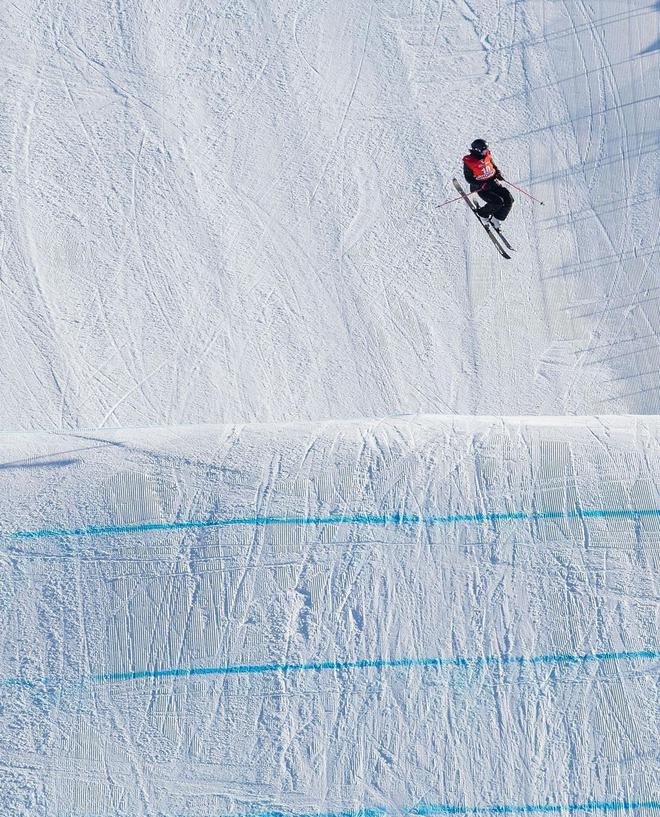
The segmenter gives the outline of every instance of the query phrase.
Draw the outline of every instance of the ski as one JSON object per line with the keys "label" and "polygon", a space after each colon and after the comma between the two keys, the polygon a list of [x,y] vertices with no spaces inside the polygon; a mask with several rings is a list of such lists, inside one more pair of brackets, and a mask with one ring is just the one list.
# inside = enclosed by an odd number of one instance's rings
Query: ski
{"label": "ski", "polygon": [[489,224],[494,231],[498,236],[499,238],[508,249],[515,252],[515,248],[511,245],[507,239],[500,230]]}
{"label": "ski", "polygon": [[469,198],[456,178],[453,178],[453,184],[477,219],[488,235],[502,257],[506,259],[510,260],[511,256],[507,253],[505,247],[500,243],[496,237],[495,232],[499,235],[503,242],[509,249],[513,249],[504,238],[499,231],[491,231],[491,227],[480,219],[475,208]]}

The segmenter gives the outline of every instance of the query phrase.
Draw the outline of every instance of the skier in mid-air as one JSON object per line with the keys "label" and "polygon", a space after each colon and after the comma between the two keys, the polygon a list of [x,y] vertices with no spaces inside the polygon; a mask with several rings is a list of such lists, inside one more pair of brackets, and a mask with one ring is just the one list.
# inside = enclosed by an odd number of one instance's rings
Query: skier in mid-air
{"label": "skier in mid-air", "polygon": [[487,203],[474,209],[483,223],[492,225],[499,232],[500,225],[508,216],[514,201],[513,197],[507,188],[504,187],[497,181],[503,177],[493,161],[487,143],[482,139],[477,139],[472,142],[470,153],[463,157],[463,167],[465,179],[469,183],[471,193],[476,192]]}

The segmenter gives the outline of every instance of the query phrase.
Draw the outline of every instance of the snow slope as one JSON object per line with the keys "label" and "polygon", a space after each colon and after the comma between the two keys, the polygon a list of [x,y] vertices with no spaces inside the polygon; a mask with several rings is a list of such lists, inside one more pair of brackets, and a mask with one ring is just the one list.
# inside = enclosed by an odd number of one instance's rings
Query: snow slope
{"label": "snow slope", "polygon": [[0,493],[0,616],[4,626],[0,662],[0,813],[17,817],[308,814],[516,813],[537,805],[549,811],[654,814],[660,807],[657,710],[660,429],[659,419],[527,420],[422,417],[389,421],[5,436],[0,442],[3,475],[15,491]]}
{"label": "snow slope", "polygon": [[[0,429],[28,430],[363,417],[419,412],[528,414],[654,413],[659,395],[657,270],[658,6],[648,0],[332,0],[226,0],[85,2],[6,0],[0,4],[2,111],[0,120],[1,240]],[[476,136],[486,136],[507,176],[547,201],[541,208],[520,196],[507,231],[519,251],[511,263],[500,262],[461,203],[440,210],[467,145]]]}
{"label": "snow slope", "polygon": [[[660,492],[658,249],[658,11],[653,0],[144,0],[0,0],[0,817],[373,817],[440,814],[656,814],[660,807],[658,575]],[[510,263],[499,259],[462,203],[441,209],[468,143],[485,135],[507,177],[546,201],[541,208],[519,195],[507,231],[518,252]]]}

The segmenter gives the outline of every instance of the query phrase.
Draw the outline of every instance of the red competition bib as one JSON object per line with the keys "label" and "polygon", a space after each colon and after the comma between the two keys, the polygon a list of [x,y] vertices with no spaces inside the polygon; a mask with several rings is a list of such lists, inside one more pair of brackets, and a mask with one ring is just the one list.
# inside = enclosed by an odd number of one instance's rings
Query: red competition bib
{"label": "red competition bib", "polygon": [[496,171],[492,161],[490,151],[487,151],[483,158],[479,158],[469,154],[464,157],[463,161],[472,172],[477,181],[486,181],[492,178],[496,175]]}

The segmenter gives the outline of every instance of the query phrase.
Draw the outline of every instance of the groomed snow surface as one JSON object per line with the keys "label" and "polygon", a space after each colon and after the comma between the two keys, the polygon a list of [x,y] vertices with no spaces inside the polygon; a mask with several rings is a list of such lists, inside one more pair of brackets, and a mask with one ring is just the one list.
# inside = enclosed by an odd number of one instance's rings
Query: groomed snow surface
{"label": "groomed snow surface", "polygon": [[[660,807],[659,701],[660,401],[658,246],[659,3],[648,0],[118,0],[0,0],[0,817],[396,817],[434,815],[656,815]],[[517,250],[511,262],[500,259],[463,203],[435,207],[453,195],[461,157],[474,137],[486,137],[505,176],[546,202],[540,207],[519,194],[505,231]]]}
{"label": "groomed snow surface", "polygon": [[[658,4],[650,0],[221,0],[3,1],[0,34],[2,217],[0,284],[1,430],[36,430],[231,422],[293,421],[380,416],[403,413],[536,414],[656,413],[660,402],[658,283]],[[462,201],[439,210],[436,205],[456,194],[451,183],[472,138],[486,137],[505,176],[546,202],[540,207],[520,194],[506,230],[518,253],[504,264]]]}

